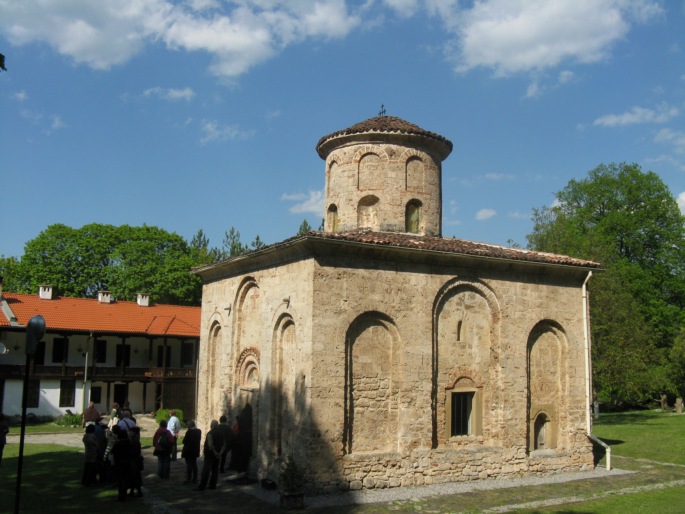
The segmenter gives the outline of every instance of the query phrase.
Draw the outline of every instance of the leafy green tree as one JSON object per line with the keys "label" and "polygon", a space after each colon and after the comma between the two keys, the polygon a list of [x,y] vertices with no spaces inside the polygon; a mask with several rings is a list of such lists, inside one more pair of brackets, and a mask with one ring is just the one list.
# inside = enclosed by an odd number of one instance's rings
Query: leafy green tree
{"label": "leafy green tree", "polygon": [[305,218],[301,224],[298,230],[297,235],[306,235],[309,231],[313,230],[311,226]]}
{"label": "leafy green tree", "polygon": [[533,215],[534,229],[527,237],[530,249],[566,254],[601,262],[606,270],[604,276],[591,282],[595,382],[600,394],[615,400],[649,398],[653,393],[674,388],[669,384],[666,357],[683,322],[683,308],[685,304],[685,219],[679,210],[676,200],[656,173],[642,171],[637,164],[622,164],[599,165],[582,180],[571,180],[565,188],[556,194],[556,206],[535,209]]}
{"label": "leafy green tree", "polygon": [[0,258],[0,279],[2,279],[3,285],[3,289],[9,291],[20,291],[24,289],[20,281],[21,279],[19,272],[20,261],[15,257],[11,256],[5,258],[3,254]]}
{"label": "leafy green tree", "polygon": [[100,290],[109,290],[116,299],[134,300],[138,292],[148,292],[156,303],[198,305],[201,300],[201,280],[190,273],[191,267],[201,264],[185,240],[180,236],[152,226],[133,227],[126,225],[119,226],[92,224],[76,229],[60,224],[50,226],[25,245],[25,250],[18,267],[20,290],[29,293],[37,291],[40,284],[50,284],[64,296],[95,297]]}

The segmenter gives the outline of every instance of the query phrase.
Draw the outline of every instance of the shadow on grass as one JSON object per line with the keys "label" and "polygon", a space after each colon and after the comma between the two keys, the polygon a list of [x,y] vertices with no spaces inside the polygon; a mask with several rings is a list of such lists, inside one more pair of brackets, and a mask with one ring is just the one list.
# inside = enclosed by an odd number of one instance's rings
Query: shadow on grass
{"label": "shadow on grass", "polygon": [[613,413],[602,413],[599,418],[594,420],[594,425],[604,425],[608,426],[613,425],[642,424],[651,422],[659,418],[663,417],[664,413],[660,411],[633,411],[635,412]]}
{"label": "shadow on grass", "polygon": [[[592,440],[593,450],[594,465],[598,466],[599,464],[606,455],[606,450],[604,447],[593,441]],[[626,441],[620,440],[616,440],[603,438],[599,438],[609,446],[614,446],[619,445],[624,443]]]}
{"label": "shadow on grass", "polygon": [[[85,456],[78,449],[55,445],[30,444],[24,446],[24,453],[20,499],[20,513],[40,512],[61,513],[90,513],[115,506],[117,497],[116,489],[108,487],[94,487],[86,488],[81,485],[81,480]],[[1,512],[13,512],[16,499],[16,488],[18,457],[18,445],[6,445],[2,465],[2,479],[0,483]],[[126,514],[140,514],[150,512],[145,505],[127,502]]]}

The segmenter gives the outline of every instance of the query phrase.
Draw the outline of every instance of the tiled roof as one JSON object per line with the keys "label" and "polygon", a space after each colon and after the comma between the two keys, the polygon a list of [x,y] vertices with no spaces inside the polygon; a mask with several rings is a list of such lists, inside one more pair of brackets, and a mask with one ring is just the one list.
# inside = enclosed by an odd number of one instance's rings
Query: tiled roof
{"label": "tiled roof", "polygon": [[320,150],[323,144],[332,139],[347,135],[370,133],[390,133],[411,134],[426,137],[437,141],[447,146],[449,150],[447,154],[452,150],[453,146],[451,141],[444,137],[436,133],[425,130],[416,125],[399,118],[391,116],[378,116],[358,123],[346,129],[337,131],[322,137],[318,142],[316,146],[317,152],[323,157]]}
{"label": "tiled roof", "polygon": [[[299,240],[307,239],[329,241],[337,241],[385,247],[427,251],[458,255],[552,265],[580,267],[597,269],[601,267],[600,263],[557,254],[507,247],[461,239],[425,236],[415,234],[391,232],[375,232],[369,229],[359,229],[350,231],[330,232],[311,231],[304,235],[298,235],[277,243],[230,258],[222,262],[229,262],[235,260],[241,260],[294,244]],[[222,263],[219,262],[194,268],[197,273],[207,269],[219,267]]]}
{"label": "tiled roof", "polygon": [[[199,337],[200,329],[201,308],[169,305],[151,305],[146,307],[140,306],[135,302],[115,301],[109,304],[100,302],[96,299],[61,297],[53,299],[42,299],[35,295],[12,293],[3,293],[2,297],[14,314],[19,325],[26,326],[30,318],[36,315],[41,315],[45,318],[47,330],[88,331],[103,333],[138,334],[153,336],[166,336]],[[11,326],[6,316],[0,313],[0,326]]]}
{"label": "tiled roof", "polygon": [[307,236],[316,238],[355,242],[383,246],[449,253],[481,257],[560,265],[599,268],[600,264],[595,262],[562,255],[508,247],[453,238],[435,237],[404,233],[386,232],[375,232],[368,229],[359,229],[334,233],[313,231],[309,232]]}

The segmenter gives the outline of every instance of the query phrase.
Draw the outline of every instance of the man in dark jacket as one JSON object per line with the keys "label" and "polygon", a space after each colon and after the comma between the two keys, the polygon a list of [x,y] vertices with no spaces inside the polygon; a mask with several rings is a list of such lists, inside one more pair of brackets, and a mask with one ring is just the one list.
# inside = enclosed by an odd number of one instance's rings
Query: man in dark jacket
{"label": "man in dark jacket", "polygon": [[219,424],[218,428],[224,438],[225,448],[221,455],[219,470],[221,474],[225,472],[226,461],[228,453],[232,450],[234,435],[232,427],[228,424],[228,420],[226,415],[222,415],[219,420]]}
{"label": "man in dark jacket", "polygon": [[204,490],[209,479],[208,489],[216,489],[219,467],[221,456],[225,448],[225,443],[222,435],[219,429],[219,422],[216,420],[211,420],[210,429],[206,437],[204,447],[204,460],[200,483],[197,490]]}
{"label": "man in dark jacket", "polygon": [[192,420],[187,421],[187,431],[182,441],[183,447],[181,457],[185,459],[186,467],[186,478],[185,483],[197,483],[197,477],[198,473],[197,460],[200,455],[200,449],[202,434],[200,429],[196,428],[196,423]]}

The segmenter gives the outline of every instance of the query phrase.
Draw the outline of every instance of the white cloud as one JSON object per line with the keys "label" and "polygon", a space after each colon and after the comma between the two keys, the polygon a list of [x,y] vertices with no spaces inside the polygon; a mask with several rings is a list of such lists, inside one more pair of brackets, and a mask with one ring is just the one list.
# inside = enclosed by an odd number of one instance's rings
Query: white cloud
{"label": "white cloud", "polygon": [[593,125],[600,126],[610,127],[644,123],[665,123],[681,113],[677,107],[662,103],[655,109],[651,109],[635,106],[630,111],[620,114],[611,114],[600,117],[594,120]]}
{"label": "white cloud", "polygon": [[344,37],[362,21],[358,14],[350,13],[344,0],[248,0],[226,3],[209,0],[191,0],[183,3],[170,0],[91,0],[52,2],[41,0],[24,0],[20,2],[1,0],[0,32],[14,45],[23,45],[35,42],[47,43],[58,52],[95,69],[105,70],[128,61],[146,46],[161,42],[171,49],[204,52],[214,56],[210,69],[217,76],[235,77],[279,52],[287,46],[312,38],[330,39]]}
{"label": "white cloud", "polygon": [[204,135],[199,141],[204,144],[217,141],[240,140],[250,139],[254,135],[254,131],[247,131],[242,129],[236,125],[222,125],[215,120],[202,120],[201,125],[201,129]]}
{"label": "white cloud", "polygon": [[383,0],[383,3],[390,7],[402,16],[409,17],[413,15],[419,9],[418,0]]}
{"label": "white cloud", "polygon": [[575,76],[573,72],[568,70],[564,70],[559,73],[558,79],[558,83],[561,84],[565,84],[573,80],[574,76]]}
{"label": "white cloud", "polygon": [[29,97],[26,91],[22,90],[12,95],[12,98],[17,101],[22,102],[26,101]]}
{"label": "white cloud", "polygon": [[283,194],[280,200],[287,201],[294,201],[298,203],[288,209],[290,213],[312,213],[320,216],[323,215],[325,202],[324,193],[322,190],[311,190],[306,194],[301,193],[297,194]]}
{"label": "white cloud", "polygon": [[672,145],[675,151],[680,154],[685,154],[685,132],[681,131],[676,131],[669,129],[661,129],[656,135],[654,139],[656,143],[668,144]]}
{"label": "white cloud", "polygon": [[59,130],[65,128],[69,127],[68,126],[61,118],[61,117],[57,115],[52,115],[51,131]]}
{"label": "white cloud", "polygon": [[488,180],[494,181],[511,180],[515,178],[514,175],[501,173],[487,173],[484,177]]}
{"label": "white cloud", "polygon": [[649,0],[578,0],[562,2],[551,2],[544,0],[484,0],[474,3],[470,9],[460,10],[457,2],[435,2],[429,4],[434,14],[441,16],[447,29],[453,31],[458,39],[446,48],[456,63],[456,69],[462,73],[478,67],[491,68],[499,76],[554,67],[564,62],[593,63],[609,58],[613,44],[626,36],[632,22],[644,23],[664,12],[657,2]]}
{"label": "white cloud", "polygon": [[685,192],[681,192],[678,196],[677,198],[677,202],[680,209],[681,213],[685,214]]}
{"label": "white cloud", "polygon": [[517,210],[516,211],[512,211],[508,213],[508,217],[513,219],[530,220],[532,215],[529,213],[523,213]]}
{"label": "white cloud", "polygon": [[496,216],[497,212],[492,209],[486,208],[479,210],[476,214],[476,220],[481,221],[487,220],[495,216]]}
{"label": "white cloud", "polygon": [[143,92],[143,96],[148,97],[154,96],[165,100],[172,101],[184,100],[189,101],[195,96],[194,91],[188,87],[181,89],[155,87],[147,89]]}

